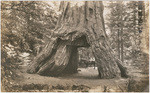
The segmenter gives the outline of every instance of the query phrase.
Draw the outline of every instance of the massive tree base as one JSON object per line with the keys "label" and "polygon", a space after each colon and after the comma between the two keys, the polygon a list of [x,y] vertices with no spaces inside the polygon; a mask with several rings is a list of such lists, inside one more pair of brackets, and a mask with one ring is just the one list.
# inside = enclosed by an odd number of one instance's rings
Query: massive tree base
{"label": "massive tree base", "polygon": [[103,5],[101,1],[95,1],[87,2],[86,0],[82,6],[78,6],[78,4],[74,5],[76,6],[72,6],[71,7],[70,2],[61,2],[60,7],[60,9],[62,13],[59,18],[55,29],[51,39],[40,54],[33,60],[32,64],[30,64],[28,71],[30,73],[37,73],[41,75],[46,75],[57,76],[63,73],[75,73],[77,72],[78,58],[78,53],[77,48],[80,47],[90,47],[96,60],[96,63],[98,67],[99,75],[100,78],[111,78],[123,76],[121,77],[127,77],[127,73],[125,68],[121,65],[121,61],[118,60],[109,46],[109,43],[108,38],[105,31],[103,15]]}

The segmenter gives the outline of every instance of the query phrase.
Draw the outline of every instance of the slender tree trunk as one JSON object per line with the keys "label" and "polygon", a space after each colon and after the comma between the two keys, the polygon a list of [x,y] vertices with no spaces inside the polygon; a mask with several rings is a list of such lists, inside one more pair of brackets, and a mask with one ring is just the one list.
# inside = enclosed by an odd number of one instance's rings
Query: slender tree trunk
{"label": "slender tree trunk", "polygon": [[[121,21],[122,19],[121,24],[121,34],[120,32],[121,36],[121,61],[124,62],[124,56],[123,49],[124,51],[123,46],[123,41],[124,43],[123,38],[123,11],[122,13],[123,9],[123,5],[122,7],[121,5]],[[122,5],[122,1],[120,2],[121,4]]]}
{"label": "slender tree trunk", "polygon": [[141,26],[144,20],[145,11],[144,2],[142,1],[138,1],[138,17],[139,21],[138,19],[139,26]]}
{"label": "slender tree trunk", "polygon": [[[137,16],[136,7],[134,7],[133,10],[134,14],[133,12],[133,19],[134,17],[133,21],[133,25],[134,25],[133,29],[134,35],[132,37],[132,58],[133,56],[132,61],[135,62],[135,61],[136,57],[135,59],[136,55],[134,52],[137,48],[138,50],[138,46],[136,42],[137,36],[137,31],[136,27],[137,29],[137,24],[136,19],[137,21]],[[136,2],[133,2],[134,5],[136,5]]]}
{"label": "slender tree trunk", "polygon": [[123,41],[124,43],[123,38],[123,30],[121,30],[121,61],[124,62],[124,50]]}
{"label": "slender tree trunk", "polygon": [[120,58],[120,34],[119,33],[120,33],[118,28],[118,58],[119,60]]}

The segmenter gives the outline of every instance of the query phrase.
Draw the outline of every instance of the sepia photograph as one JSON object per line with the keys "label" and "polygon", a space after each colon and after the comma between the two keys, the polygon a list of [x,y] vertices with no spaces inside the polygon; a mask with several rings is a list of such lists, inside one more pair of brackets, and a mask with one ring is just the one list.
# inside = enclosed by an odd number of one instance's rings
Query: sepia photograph
{"label": "sepia photograph", "polygon": [[100,1],[86,1],[82,0],[76,1],[62,1],[64,0],[56,1],[18,1],[2,1],[1,2],[1,92],[149,92],[149,0],[141,1],[136,0],[132,1],[118,0],[106,1],[108,0]]}

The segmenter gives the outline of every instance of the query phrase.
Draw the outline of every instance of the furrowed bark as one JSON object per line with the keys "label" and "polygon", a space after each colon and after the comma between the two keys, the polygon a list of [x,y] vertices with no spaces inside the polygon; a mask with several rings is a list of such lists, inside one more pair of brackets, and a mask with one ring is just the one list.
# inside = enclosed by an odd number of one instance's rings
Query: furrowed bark
{"label": "furrowed bark", "polygon": [[32,64],[31,65],[28,70],[29,73],[37,73],[43,75],[47,75],[56,76],[65,73],[76,73],[77,71],[78,57],[78,53],[77,48],[80,47],[90,47],[91,48],[93,53],[96,60],[96,63],[98,67],[99,75],[100,78],[112,78],[126,75],[126,70],[122,65],[116,58],[114,54],[109,46],[109,43],[107,35],[105,31],[104,21],[103,16],[103,5],[101,1],[93,1],[89,2],[85,1],[83,5],[81,6],[76,5],[71,7],[70,2],[65,2],[61,3],[61,9],[62,15],[60,15],[56,28],[55,28],[53,36],[52,35],[53,40],[50,40],[50,41],[42,52],[34,59]]}

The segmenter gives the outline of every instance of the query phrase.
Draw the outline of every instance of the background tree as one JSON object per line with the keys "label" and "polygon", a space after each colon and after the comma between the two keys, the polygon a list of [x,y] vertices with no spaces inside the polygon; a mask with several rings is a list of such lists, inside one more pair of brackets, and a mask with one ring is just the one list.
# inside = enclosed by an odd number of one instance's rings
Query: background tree
{"label": "background tree", "polygon": [[123,62],[124,61],[123,54],[124,54],[123,49],[124,51],[123,47],[124,49],[123,45],[124,41],[123,38],[124,22],[125,19],[123,15],[125,14],[124,8],[125,10],[125,5],[121,2],[111,2],[108,7],[110,8],[110,14],[108,19],[109,21],[107,23],[108,26],[110,31],[111,31],[111,36],[115,38],[112,38],[116,41],[115,42],[111,42],[116,45],[117,42],[117,46],[118,58],[119,59]]}
{"label": "background tree", "polygon": [[45,43],[45,40],[49,33],[50,34],[51,32],[51,28],[52,30],[55,26],[57,20],[57,16],[53,9],[52,10],[50,5],[45,2],[36,2],[34,1],[30,2],[31,1],[22,2],[24,1],[10,2],[5,1],[3,2],[2,3],[2,41],[4,45],[10,44],[9,43],[17,48],[19,48],[20,51],[25,51],[36,54],[36,50],[35,45],[38,46],[37,44],[41,45]]}
{"label": "background tree", "polygon": [[[145,11],[144,8],[140,9],[142,8],[139,9],[139,4],[140,6],[141,7],[145,7],[145,6],[144,2],[133,1],[127,2],[127,1],[125,2],[121,2],[123,3],[117,2],[110,2],[108,8],[110,8],[110,14],[107,16],[107,20],[109,20],[106,25],[108,26],[108,30],[110,31],[109,38],[111,42],[111,47],[113,47],[113,50],[118,54],[118,58],[119,58],[123,61],[120,56],[124,56],[124,63],[128,66],[134,63],[140,62],[138,61],[142,59],[141,58],[142,50],[141,52],[142,47],[140,47],[147,44],[141,44],[142,38],[144,39],[145,38],[141,35],[146,32],[145,30],[143,33],[143,29],[141,28],[147,28],[141,24],[143,24],[143,22],[138,20],[143,20],[143,19],[145,15],[142,14],[144,14],[143,11]],[[123,47],[122,49],[121,42],[123,42]],[[140,13],[140,18],[139,15],[139,10],[141,14]],[[122,23],[122,27],[121,25]],[[123,34],[122,32],[123,30]],[[124,55],[121,55],[122,54]]]}

